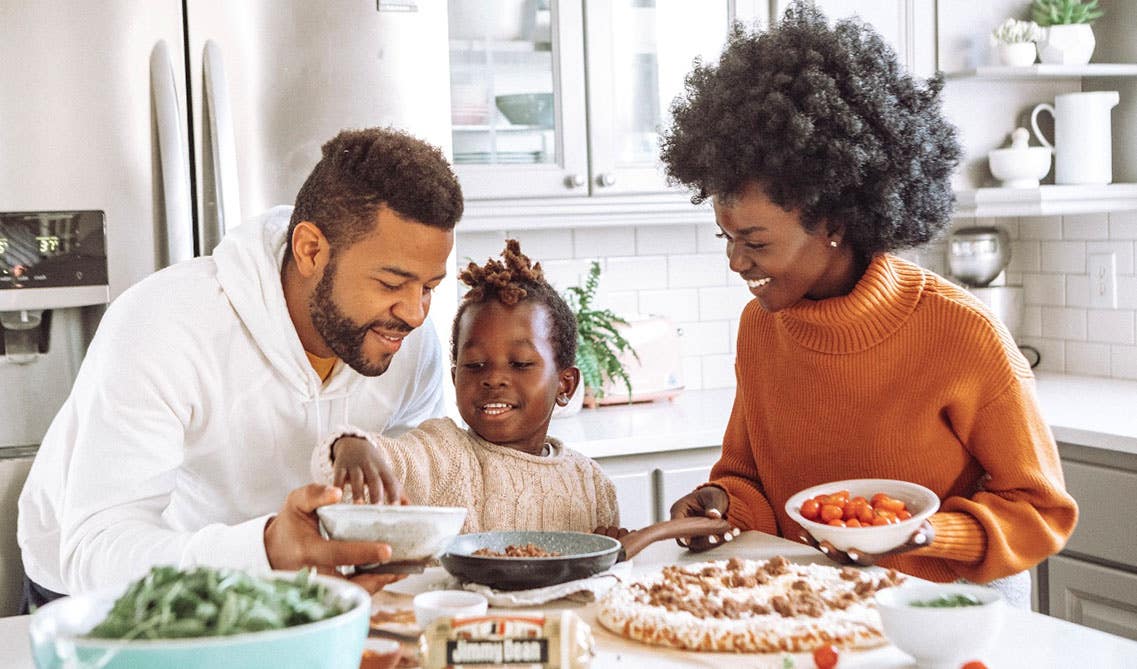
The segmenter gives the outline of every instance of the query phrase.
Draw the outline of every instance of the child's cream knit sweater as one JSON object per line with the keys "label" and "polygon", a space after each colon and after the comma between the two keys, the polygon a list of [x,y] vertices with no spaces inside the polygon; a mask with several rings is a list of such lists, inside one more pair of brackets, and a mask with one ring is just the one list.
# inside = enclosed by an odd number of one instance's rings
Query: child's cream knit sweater
{"label": "child's cream knit sweater", "polygon": [[337,438],[348,435],[365,437],[389,458],[396,477],[400,479],[412,504],[467,507],[469,511],[462,533],[498,530],[556,530],[590,532],[601,526],[619,526],[619,518],[614,485],[594,461],[550,437],[551,453],[545,456],[536,456],[491,443],[460,427],[448,418],[429,420],[397,438],[389,438],[348,429],[333,434],[313,451],[312,470],[314,480],[330,484],[334,478],[330,447]]}

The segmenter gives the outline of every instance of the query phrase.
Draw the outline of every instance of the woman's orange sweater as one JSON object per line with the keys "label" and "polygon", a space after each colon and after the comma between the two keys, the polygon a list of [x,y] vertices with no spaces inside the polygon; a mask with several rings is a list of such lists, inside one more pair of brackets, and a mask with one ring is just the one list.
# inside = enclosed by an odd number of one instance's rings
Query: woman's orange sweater
{"label": "woman's orange sweater", "polygon": [[772,314],[752,300],[741,315],[736,363],[737,391],[721,454],[709,481],[729,494],[728,518],[741,527],[796,538],[802,531],[785,513],[784,502],[798,490],[825,482],[853,478],[894,478],[920,483],[941,497],[941,510],[929,519],[937,532],[930,546],[883,559],[879,563],[919,577],[942,582],[962,578],[983,583],[1027,569],[1061,549],[1076,524],[1076,502],[1066,493],[1055,442],[1037,407],[1032,372],[1004,327],[974,297],[940,277],[896,256],[877,256],[849,295],[817,301],[806,301]]}

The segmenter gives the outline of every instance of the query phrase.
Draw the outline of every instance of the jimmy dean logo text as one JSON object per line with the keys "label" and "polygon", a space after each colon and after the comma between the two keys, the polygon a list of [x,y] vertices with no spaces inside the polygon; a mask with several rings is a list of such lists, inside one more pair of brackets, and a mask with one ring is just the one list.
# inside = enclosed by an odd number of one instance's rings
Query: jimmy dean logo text
{"label": "jimmy dean logo text", "polygon": [[505,639],[503,640],[452,640],[447,642],[447,662],[452,665],[475,664],[546,663],[548,659],[547,639],[531,639],[527,640]]}

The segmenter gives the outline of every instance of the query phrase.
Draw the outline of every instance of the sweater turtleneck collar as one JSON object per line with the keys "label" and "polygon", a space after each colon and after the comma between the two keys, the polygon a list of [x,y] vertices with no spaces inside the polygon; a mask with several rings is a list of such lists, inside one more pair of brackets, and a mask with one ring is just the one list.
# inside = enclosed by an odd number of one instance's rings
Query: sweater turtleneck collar
{"label": "sweater turtleneck collar", "polygon": [[821,300],[803,299],[793,306],[776,312],[775,317],[790,337],[805,348],[826,353],[853,353],[865,350],[881,342],[901,327],[920,301],[926,283],[926,275],[920,267],[890,254],[878,254],[871,262],[863,275],[849,294]]}

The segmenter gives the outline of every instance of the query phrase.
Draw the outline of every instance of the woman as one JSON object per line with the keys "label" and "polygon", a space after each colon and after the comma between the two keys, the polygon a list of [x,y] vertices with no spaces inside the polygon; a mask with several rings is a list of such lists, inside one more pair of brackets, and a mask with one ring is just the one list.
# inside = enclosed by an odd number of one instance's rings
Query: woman
{"label": "woman", "polygon": [[[902,70],[881,37],[856,19],[831,27],[810,4],[794,4],[777,27],[760,34],[735,28],[718,65],[698,65],[688,78],[685,96],[673,105],[674,123],[665,136],[662,155],[670,177],[694,190],[695,203],[711,198],[731,268],[745,280],[754,297],[741,316],[736,362],[737,392],[721,455],[708,482],[673,505],[672,516],[723,514],[734,525],[816,543],[785,515],[785,499],[804,487],[847,478],[899,478],[928,486],[942,498],[941,508],[907,544],[886,557],[819,547],[838,562],[880,563],[929,580],[994,583],[1016,604],[1030,603],[1026,570],[1061,548],[1076,523],[1076,504],[1065,491],[1056,446],[1035,401],[1033,374],[1004,327],[971,295],[938,276],[889,252],[929,241],[949,223],[952,204],[950,176],[960,153],[953,128],[943,119],[939,103],[940,77],[920,86]],[[708,548],[707,539],[691,540],[693,550]]]}

